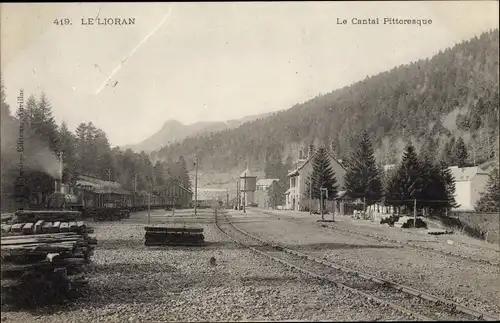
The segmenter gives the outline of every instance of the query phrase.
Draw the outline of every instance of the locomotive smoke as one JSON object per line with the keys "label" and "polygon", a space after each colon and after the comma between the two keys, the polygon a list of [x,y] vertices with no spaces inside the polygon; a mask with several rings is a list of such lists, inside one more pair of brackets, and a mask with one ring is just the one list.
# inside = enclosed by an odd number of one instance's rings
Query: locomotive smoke
{"label": "locomotive smoke", "polygon": [[[55,179],[60,179],[59,160],[58,156],[54,152],[50,150],[46,143],[36,137],[28,135],[25,131],[24,150],[24,170],[27,171],[31,170],[43,172],[49,175]],[[2,158],[18,161],[6,166],[11,170],[19,169],[19,155],[16,149],[19,136],[19,120],[15,120],[8,124],[2,122],[1,141],[1,152]]]}
{"label": "locomotive smoke", "polygon": [[54,152],[47,147],[42,147],[32,153],[26,158],[25,167],[27,169],[41,171],[53,177],[54,179],[59,180],[61,176],[59,168],[59,162],[58,158]]}

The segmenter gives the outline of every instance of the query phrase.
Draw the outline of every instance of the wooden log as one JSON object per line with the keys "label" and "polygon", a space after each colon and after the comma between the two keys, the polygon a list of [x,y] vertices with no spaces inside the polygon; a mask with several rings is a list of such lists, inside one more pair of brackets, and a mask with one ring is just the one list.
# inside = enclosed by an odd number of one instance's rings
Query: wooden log
{"label": "wooden log", "polygon": [[14,224],[11,228],[11,232],[16,233],[22,233],[22,229],[24,225],[24,223],[16,223],[18,224]]}
{"label": "wooden log", "polygon": [[38,220],[35,225],[34,232],[35,234],[39,234],[42,233],[42,229],[43,225],[45,222],[44,220]]}
{"label": "wooden log", "polygon": [[17,236],[6,236],[1,238],[1,241],[14,240],[24,239],[43,238],[60,238],[65,237],[63,238],[72,237],[79,237],[81,238],[82,236],[76,233],[71,232],[67,232],[65,233],[54,233],[42,234],[34,235],[29,237]]}
{"label": "wooden log", "polygon": [[90,245],[97,245],[97,239],[94,237],[90,238],[88,238],[87,243]]}
{"label": "wooden log", "polygon": [[26,272],[32,271],[51,270],[53,267],[53,265],[47,261],[37,261],[27,264],[2,263],[1,270],[2,277],[14,277],[18,275],[22,274]]}
{"label": "wooden log", "polygon": [[78,228],[77,223],[76,221],[72,221],[68,223],[69,231],[77,231]]}
{"label": "wooden log", "polygon": [[46,259],[50,262],[52,263],[55,262],[59,261],[61,257],[61,254],[59,253],[49,253],[48,255],[47,253]]}
{"label": "wooden log", "polygon": [[[5,289],[18,286],[20,284],[19,280],[15,279],[3,279],[2,277],[1,281],[1,285],[2,289],[6,288]],[[3,294],[3,291],[2,292]]]}
{"label": "wooden log", "polygon": [[8,224],[3,224],[2,223],[1,228],[2,233],[9,233],[12,227],[12,225]]}
{"label": "wooden log", "polygon": [[57,221],[53,223],[53,227],[52,231],[55,232],[59,232],[61,223],[60,221]]}
{"label": "wooden log", "polygon": [[56,243],[54,244],[47,243],[43,244],[23,245],[18,245],[2,246],[2,258],[17,256],[41,255],[45,255],[48,253],[61,253],[70,254],[74,251],[75,247],[75,243]]}
{"label": "wooden log", "polygon": [[42,233],[48,233],[52,232],[52,228],[53,226],[52,222],[45,222],[43,225],[42,229]]}
{"label": "wooden log", "polygon": [[68,222],[62,222],[60,226],[60,232],[69,232],[69,227]]}
{"label": "wooden log", "polygon": [[66,241],[82,242],[85,243],[85,241],[82,236],[78,235],[69,235],[53,236],[49,236],[41,237],[37,235],[33,235],[27,236],[23,235],[23,236],[10,237],[6,237],[1,239],[1,246],[8,245],[32,244],[43,243],[54,243]]}
{"label": "wooden log", "polygon": [[34,231],[34,223],[27,223],[23,226],[22,231],[22,233],[26,235],[29,235],[33,233]]}
{"label": "wooden log", "polygon": [[157,231],[164,232],[182,232],[197,233],[201,233],[203,232],[203,228],[194,228],[174,227],[154,226],[147,226],[149,227],[145,227],[146,232],[159,232]]}

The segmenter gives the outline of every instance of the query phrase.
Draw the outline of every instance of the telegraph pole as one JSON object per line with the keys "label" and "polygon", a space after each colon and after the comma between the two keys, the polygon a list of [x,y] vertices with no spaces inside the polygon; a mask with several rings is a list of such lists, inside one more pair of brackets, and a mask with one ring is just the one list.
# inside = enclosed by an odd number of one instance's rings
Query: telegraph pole
{"label": "telegraph pole", "polygon": [[245,214],[246,212],[246,193],[247,195],[246,188],[246,173],[245,171],[244,178],[244,184],[243,201],[243,210]]}
{"label": "telegraph pole", "polygon": [[226,204],[227,206],[225,207],[229,208],[229,195],[228,188],[226,188]]}
{"label": "telegraph pole", "polygon": [[137,180],[137,173],[134,173],[133,191],[133,198],[134,208],[136,205],[136,196]]}
{"label": "telegraph pole", "polygon": [[195,217],[197,214],[197,206],[198,202],[197,197],[198,173],[198,160],[196,157],[195,162],[195,193],[194,191],[195,197],[195,205],[194,209]]}
{"label": "telegraph pole", "polygon": [[417,211],[417,201],[418,200],[414,199],[414,213],[413,211],[414,215],[414,227],[416,228]]}
{"label": "telegraph pole", "polygon": [[110,203],[111,199],[111,169],[109,168],[107,169],[106,170],[108,174],[108,203]]}
{"label": "telegraph pole", "polygon": [[240,208],[240,181],[239,176],[236,184],[237,197],[236,198],[236,210],[239,210]]}
{"label": "telegraph pole", "polygon": [[310,181],[309,190],[309,213],[311,216],[312,212],[312,173],[309,180]]}

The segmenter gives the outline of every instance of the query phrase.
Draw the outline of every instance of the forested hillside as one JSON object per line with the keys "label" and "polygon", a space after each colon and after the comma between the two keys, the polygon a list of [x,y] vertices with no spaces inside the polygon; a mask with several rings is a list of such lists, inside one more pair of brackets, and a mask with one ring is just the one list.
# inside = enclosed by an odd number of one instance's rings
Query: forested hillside
{"label": "forested hillside", "polygon": [[235,128],[248,121],[252,121],[261,117],[271,115],[271,113],[264,113],[266,114],[247,116],[240,119],[221,121],[203,121],[192,124],[185,125],[175,120],[166,121],[160,130],[144,140],[136,144],[127,145],[122,148],[127,149],[131,149],[136,152],[142,152],[140,151],[150,152],[161,148],[171,143],[177,142],[182,140],[189,136],[201,135],[205,135],[212,132]]}
{"label": "forested hillside", "polygon": [[397,67],[354,84],[317,97],[271,116],[244,124],[238,128],[185,139],[180,143],[169,145],[158,151],[157,156],[163,159],[185,156],[188,163],[197,155],[200,160],[200,167],[206,170],[220,170],[243,166],[248,162],[252,168],[263,169],[270,156],[281,153],[284,160],[292,153],[296,158],[297,150],[310,144],[330,146],[333,142],[338,159],[347,157],[355,145],[355,139],[363,130],[367,131],[374,145],[378,163],[390,164],[399,161],[404,147],[410,141],[418,148],[423,147],[439,158],[445,158],[445,146],[449,149],[458,142],[465,143],[469,164],[478,164],[498,154],[498,59],[499,33],[496,29],[442,51],[433,57]]}

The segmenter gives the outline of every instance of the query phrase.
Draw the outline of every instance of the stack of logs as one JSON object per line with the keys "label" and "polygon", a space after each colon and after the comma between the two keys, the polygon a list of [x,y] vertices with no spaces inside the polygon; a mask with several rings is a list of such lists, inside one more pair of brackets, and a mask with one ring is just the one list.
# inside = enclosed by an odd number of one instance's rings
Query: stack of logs
{"label": "stack of logs", "polygon": [[88,283],[84,273],[87,269],[97,241],[88,234],[94,232],[81,221],[80,222],[77,213],[57,213],[58,220],[54,219],[54,214],[33,214],[31,222],[20,222],[28,219],[23,215],[17,216],[11,224],[2,224],[1,253],[2,261],[1,266],[2,306],[14,307],[19,306],[34,306],[53,301],[62,300],[77,294],[81,287]]}
{"label": "stack of logs", "polygon": [[204,244],[203,228],[179,228],[160,226],[150,226],[145,228],[146,231],[145,236],[145,246],[200,246]]}

